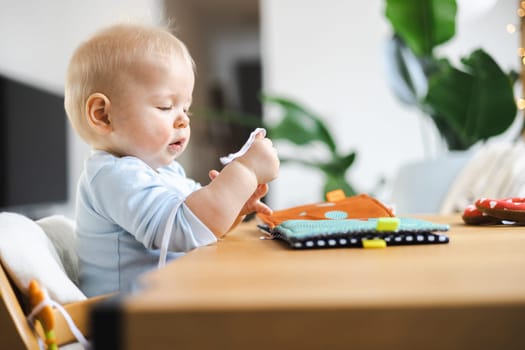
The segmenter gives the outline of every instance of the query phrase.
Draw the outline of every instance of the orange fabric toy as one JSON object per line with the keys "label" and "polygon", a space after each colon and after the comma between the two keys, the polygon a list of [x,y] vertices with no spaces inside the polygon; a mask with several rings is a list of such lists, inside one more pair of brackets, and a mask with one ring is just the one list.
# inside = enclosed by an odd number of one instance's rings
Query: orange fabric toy
{"label": "orange fabric toy", "polygon": [[365,194],[358,195],[349,197],[345,197],[343,191],[335,191],[327,194],[328,202],[323,202],[299,206],[277,211],[270,215],[258,214],[257,216],[271,229],[285,221],[294,219],[303,220],[349,219],[363,219],[385,217],[395,217],[392,211],[377,200]]}

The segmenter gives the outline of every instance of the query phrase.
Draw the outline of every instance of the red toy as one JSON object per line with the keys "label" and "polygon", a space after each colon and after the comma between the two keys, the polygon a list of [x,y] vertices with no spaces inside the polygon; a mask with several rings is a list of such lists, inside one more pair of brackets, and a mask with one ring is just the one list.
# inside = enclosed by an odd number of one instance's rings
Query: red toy
{"label": "red toy", "polygon": [[474,205],[469,205],[464,211],[462,216],[463,220],[466,224],[476,225],[487,224],[502,224],[506,221],[518,224],[525,224],[525,198],[513,197],[499,199],[481,198],[476,201]]}

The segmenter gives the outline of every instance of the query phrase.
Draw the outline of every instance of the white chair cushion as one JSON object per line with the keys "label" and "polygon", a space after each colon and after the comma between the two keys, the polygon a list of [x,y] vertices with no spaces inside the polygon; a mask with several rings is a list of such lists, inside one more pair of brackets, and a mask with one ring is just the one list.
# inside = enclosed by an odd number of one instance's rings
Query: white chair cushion
{"label": "white chair cushion", "polygon": [[76,253],[76,227],[74,221],[62,215],[53,215],[37,220],[36,222],[44,231],[53,244],[68,277],[78,286],[79,284],[79,264],[78,257]]}
{"label": "white chair cushion", "polygon": [[[26,294],[30,280],[35,279],[45,288],[51,298],[61,304],[84,300],[87,298],[68,276],[58,253],[50,239],[36,222],[22,215],[3,211],[0,215],[0,260],[18,288]],[[61,255],[69,255],[62,251]],[[45,220],[43,226],[47,226]]]}

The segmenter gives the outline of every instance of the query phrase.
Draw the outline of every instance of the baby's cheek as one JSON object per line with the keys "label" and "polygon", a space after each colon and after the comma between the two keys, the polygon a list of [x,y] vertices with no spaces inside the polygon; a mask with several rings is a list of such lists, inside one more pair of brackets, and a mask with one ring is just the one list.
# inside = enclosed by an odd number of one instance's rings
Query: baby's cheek
{"label": "baby's cheek", "polygon": [[156,128],[156,130],[152,130],[150,138],[152,142],[154,142],[158,144],[165,143],[169,143],[173,141],[172,139],[173,137],[172,129],[166,128]]}

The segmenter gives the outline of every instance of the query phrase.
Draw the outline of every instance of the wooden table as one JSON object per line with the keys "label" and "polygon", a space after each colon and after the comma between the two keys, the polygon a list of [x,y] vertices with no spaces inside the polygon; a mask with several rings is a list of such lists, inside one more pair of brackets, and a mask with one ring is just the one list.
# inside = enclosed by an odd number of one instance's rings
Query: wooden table
{"label": "wooden table", "polygon": [[459,217],[424,217],[435,222],[451,224],[449,244],[389,247],[385,249],[332,248],[311,250],[292,250],[281,241],[261,240],[254,221],[243,224],[216,245],[200,248],[160,270],[151,273],[142,280],[148,287],[136,294],[123,297],[94,313],[94,329],[96,349],[311,349],[525,349],[525,227],[497,226],[481,227],[463,225]]}

